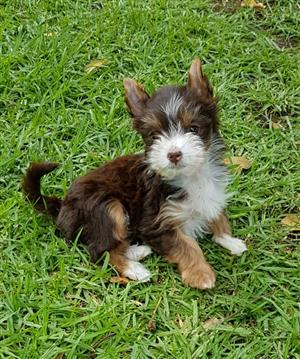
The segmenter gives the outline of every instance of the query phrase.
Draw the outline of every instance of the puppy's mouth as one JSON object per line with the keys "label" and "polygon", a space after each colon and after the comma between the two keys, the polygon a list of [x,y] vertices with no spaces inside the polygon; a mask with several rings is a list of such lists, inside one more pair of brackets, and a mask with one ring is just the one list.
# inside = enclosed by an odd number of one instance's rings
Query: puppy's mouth
{"label": "puppy's mouth", "polygon": [[185,173],[188,168],[188,166],[184,163],[183,162],[173,163],[169,162],[166,166],[162,167],[156,167],[155,170],[157,173],[165,179],[167,180],[171,180]]}
{"label": "puppy's mouth", "polygon": [[169,163],[168,168],[171,168],[176,170],[177,168],[178,170],[186,167],[187,166],[180,162],[176,164],[174,163]]}

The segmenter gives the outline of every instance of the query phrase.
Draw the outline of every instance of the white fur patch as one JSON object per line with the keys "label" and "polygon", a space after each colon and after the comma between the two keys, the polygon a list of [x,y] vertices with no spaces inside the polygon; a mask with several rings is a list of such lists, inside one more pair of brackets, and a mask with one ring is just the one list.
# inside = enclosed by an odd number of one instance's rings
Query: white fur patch
{"label": "white fur patch", "polygon": [[[164,133],[155,140],[150,150],[148,160],[151,168],[158,173],[166,180],[171,180],[176,177],[184,175],[188,176],[196,171],[204,161],[204,146],[202,140],[197,136],[191,133],[184,133],[180,128],[171,130],[169,134]],[[182,158],[179,163],[175,165],[169,161],[168,156],[169,152],[178,152],[182,152]]]}
{"label": "white fur patch", "polygon": [[243,252],[247,251],[247,247],[246,245],[241,239],[232,237],[230,235],[226,234],[221,237],[214,237],[213,239],[216,243],[229,250],[232,255],[236,255],[239,256],[243,254]]}
{"label": "white fur patch", "polygon": [[228,196],[226,192],[226,187],[229,181],[227,172],[225,167],[218,162],[214,157],[214,153],[209,153],[203,164],[199,166],[197,171],[189,176],[181,176],[170,182],[183,188],[187,195],[187,199],[180,203],[171,199],[166,203],[165,215],[169,215],[183,223],[183,231],[188,235],[194,237],[208,231],[208,223],[219,216],[222,211],[225,207]]}
{"label": "white fur patch", "polygon": [[130,279],[135,280],[137,280],[143,282],[149,281],[151,276],[151,272],[146,269],[141,263],[135,261],[129,260],[128,259],[128,264],[126,269],[123,273],[123,275]]}
{"label": "white fur patch", "polygon": [[139,245],[135,244],[137,245],[131,245],[127,250],[125,254],[126,257],[131,260],[135,261],[139,261],[141,260],[152,253],[152,251],[150,247],[146,245]]}
{"label": "white fur patch", "polygon": [[180,96],[176,91],[170,98],[170,99],[166,105],[162,106],[162,110],[166,115],[169,119],[173,119],[177,117],[178,113],[178,111],[183,102],[182,98]]}
{"label": "white fur patch", "polygon": [[[148,159],[151,168],[162,176],[166,181],[182,189],[187,196],[185,200],[179,201],[171,197],[167,200],[161,213],[161,218],[170,219],[183,223],[183,231],[188,235],[194,237],[208,231],[208,223],[217,218],[225,207],[228,196],[226,193],[226,187],[229,181],[229,177],[225,166],[220,162],[219,153],[223,146],[222,142],[217,138],[213,139],[209,150],[206,150],[200,137],[192,133],[184,133],[180,128],[169,133],[171,134],[163,134],[152,144]],[[169,161],[167,156],[170,151],[182,151],[182,159],[176,166]]]}

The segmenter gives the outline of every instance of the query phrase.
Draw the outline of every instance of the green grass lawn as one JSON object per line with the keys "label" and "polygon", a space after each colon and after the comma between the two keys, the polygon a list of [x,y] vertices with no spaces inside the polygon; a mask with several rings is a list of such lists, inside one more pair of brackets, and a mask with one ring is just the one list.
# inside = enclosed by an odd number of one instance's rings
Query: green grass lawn
{"label": "green grass lawn", "polygon": [[[300,268],[299,239],[280,224],[284,215],[299,212],[299,151],[295,145],[299,139],[300,71],[299,2],[295,0],[262,1],[267,6],[262,12],[240,7],[239,1],[153,0],[149,1],[1,0],[0,5],[0,127],[0,217],[1,275],[0,358],[113,358],[202,358],[256,359],[300,358]],[[142,150],[142,141],[131,129],[123,98],[122,78],[132,77],[143,83],[149,92],[164,84],[184,83],[191,60],[200,57],[220,99],[220,113],[223,134],[228,148],[227,156],[244,156],[252,162],[250,170],[239,172],[232,168],[233,179],[230,190],[234,192],[228,208],[234,235],[245,239],[250,250],[239,258],[231,257],[226,251],[212,243],[209,237],[203,239],[201,245],[208,260],[217,271],[217,284],[214,290],[204,292],[184,287],[175,269],[154,254],[144,262],[154,275],[152,282],[147,284],[131,282],[124,286],[110,282],[110,278],[117,275],[105,255],[100,266],[91,264],[86,249],[76,245],[69,247],[56,234],[51,220],[35,212],[24,199],[20,190],[20,181],[29,163],[38,160],[52,160],[61,163],[60,169],[43,180],[44,192],[63,196],[73,179],[112,158]],[[108,60],[97,72],[85,73],[85,66],[93,59]]]}

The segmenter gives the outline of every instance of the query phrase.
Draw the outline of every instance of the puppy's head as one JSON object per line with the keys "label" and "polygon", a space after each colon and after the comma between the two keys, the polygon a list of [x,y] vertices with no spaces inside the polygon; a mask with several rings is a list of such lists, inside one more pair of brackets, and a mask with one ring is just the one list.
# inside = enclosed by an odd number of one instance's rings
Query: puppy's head
{"label": "puppy's head", "polygon": [[206,76],[202,72],[200,60],[196,59],[192,62],[189,73],[188,83],[184,86],[173,86],[163,87],[150,96],[144,91],[143,86],[130,79],[124,79],[125,97],[129,111],[133,118],[133,126],[143,137],[148,161],[151,168],[165,178],[170,180],[182,175],[190,175],[199,169],[206,159],[214,135],[218,130],[217,107],[216,100],[213,96],[213,91]]}

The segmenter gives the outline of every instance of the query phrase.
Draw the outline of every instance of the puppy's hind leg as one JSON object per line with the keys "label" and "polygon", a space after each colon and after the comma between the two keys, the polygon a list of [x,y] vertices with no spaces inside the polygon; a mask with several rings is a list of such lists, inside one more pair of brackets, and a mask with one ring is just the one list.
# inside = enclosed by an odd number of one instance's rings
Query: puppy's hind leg
{"label": "puppy's hind leg", "polygon": [[150,280],[151,274],[142,264],[137,261],[131,260],[126,257],[126,253],[128,249],[128,245],[120,244],[114,249],[109,252],[110,256],[110,263],[114,265],[120,274],[130,279],[145,282]]}
{"label": "puppy's hind leg", "polygon": [[135,245],[131,245],[126,251],[125,256],[129,259],[135,261],[139,261],[143,259],[152,253],[152,251],[150,247],[146,245],[142,245],[134,244]]}
{"label": "puppy's hind leg", "polygon": [[151,274],[142,264],[138,262],[138,258],[131,258],[127,255],[130,248],[127,236],[128,236],[126,213],[122,205],[119,201],[116,200],[106,203],[104,211],[102,214],[101,228],[99,228],[99,232],[100,236],[94,241],[93,241],[89,247],[90,252],[93,258],[97,260],[100,254],[105,250],[109,250],[110,259],[110,263],[115,266],[115,267],[120,274],[133,280],[146,281],[150,279]]}

